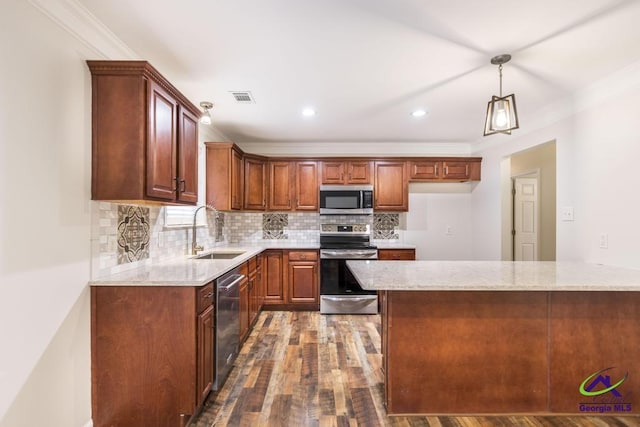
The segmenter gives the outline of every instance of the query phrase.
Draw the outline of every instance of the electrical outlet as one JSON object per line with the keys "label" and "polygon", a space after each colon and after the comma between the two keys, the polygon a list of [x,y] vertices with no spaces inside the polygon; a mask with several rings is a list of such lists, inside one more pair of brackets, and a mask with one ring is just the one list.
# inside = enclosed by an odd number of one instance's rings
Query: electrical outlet
{"label": "electrical outlet", "polygon": [[107,250],[110,252],[116,252],[117,250],[117,239],[115,235],[109,235],[107,239]]}
{"label": "electrical outlet", "polygon": [[447,226],[446,228],[445,235],[452,235],[453,233],[452,228],[451,226]]}
{"label": "electrical outlet", "polygon": [[573,207],[563,207],[561,213],[561,220],[564,221],[574,221],[574,211]]}
{"label": "electrical outlet", "polygon": [[600,233],[599,246],[602,249],[608,249],[608,234],[604,233],[602,233],[601,235]]}

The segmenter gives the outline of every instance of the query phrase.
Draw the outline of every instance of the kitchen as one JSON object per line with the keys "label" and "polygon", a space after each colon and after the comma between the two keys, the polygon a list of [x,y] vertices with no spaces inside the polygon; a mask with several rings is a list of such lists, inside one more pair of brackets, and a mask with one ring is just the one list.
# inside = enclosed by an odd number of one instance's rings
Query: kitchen
{"label": "kitchen", "polygon": [[[99,227],[99,205],[90,201],[91,173],[91,77],[84,60],[99,58],[119,59],[135,57],[128,47],[114,39],[108,30],[73,2],[56,2],[48,11],[46,2],[7,1],[2,16],[3,50],[11,65],[2,69],[2,174],[6,185],[2,187],[7,200],[2,207],[2,337],[9,349],[0,356],[0,417],[3,425],[86,425],[90,417],[90,318],[88,281],[92,279],[92,227]],[[638,132],[634,118],[638,116],[636,44],[621,44],[616,57],[604,62],[576,41],[568,59],[579,58],[605,68],[591,86],[565,95],[567,102],[532,118],[511,135],[481,139],[482,110],[475,136],[469,142],[451,145],[440,140],[426,143],[396,142],[392,149],[394,155],[473,155],[482,157],[482,179],[472,191],[446,194],[410,192],[409,206],[416,206],[414,200],[439,213],[421,230],[434,244],[417,256],[436,260],[436,247],[446,247],[452,239],[459,243],[446,254],[448,259],[460,253],[460,259],[501,260],[501,165],[505,157],[549,141],[557,141],[557,207],[575,207],[575,221],[557,221],[556,252],[557,260],[580,260],[638,268],[637,243],[640,234],[634,220],[640,212],[639,196],[634,192]],[[330,141],[310,147],[294,141],[289,144],[250,142],[240,145],[244,151],[267,155],[302,154],[387,155],[390,146],[384,142]],[[608,34],[627,27],[621,24],[638,16],[633,2],[596,2],[582,16],[598,17]],[[472,108],[484,109],[491,94],[497,93],[497,72],[488,62],[494,50],[477,64],[483,67],[484,93],[482,102]],[[513,50],[514,60],[505,66],[505,88],[511,87],[519,63]],[[225,140],[214,128],[201,129],[201,141]],[[171,63],[159,54],[146,56],[158,67]],[[608,248],[600,248],[600,234],[608,234]],[[514,90],[524,114],[527,105],[518,90]],[[189,90],[189,82],[173,81],[180,89]],[[458,222],[449,224],[442,220],[453,215]],[[453,235],[445,236],[446,226],[452,225]],[[409,234],[400,225],[398,234]],[[445,227],[429,228],[434,222]],[[193,102],[204,100],[197,94]]]}

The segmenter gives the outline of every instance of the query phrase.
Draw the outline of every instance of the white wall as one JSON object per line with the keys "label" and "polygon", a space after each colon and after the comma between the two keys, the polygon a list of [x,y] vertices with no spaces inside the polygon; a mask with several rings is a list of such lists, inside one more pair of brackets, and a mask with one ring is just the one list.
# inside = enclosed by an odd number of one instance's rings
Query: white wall
{"label": "white wall", "polygon": [[[636,219],[640,216],[640,194],[637,190],[640,179],[637,172],[637,160],[640,156],[640,128],[637,124],[640,116],[640,62],[610,76],[573,97],[571,104],[576,113],[531,133],[514,133],[512,137],[503,136],[509,143],[487,148],[481,147],[473,154],[483,156],[482,181],[473,193],[472,202],[473,213],[472,226],[474,232],[473,254],[476,259],[500,259],[501,241],[500,224],[501,220],[500,197],[500,164],[503,158],[515,152],[555,139],[557,151],[557,209],[567,206],[575,208],[575,222],[557,221],[557,237],[556,256],[558,260],[577,260],[640,268],[640,228]],[[599,249],[599,238],[602,233],[608,234],[609,249]]]}
{"label": "white wall", "polygon": [[90,251],[90,75],[83,61],[90,53],[85,46],[73,39],[29,3],[22,0],[4,0],[0,17],[0,55],[3,59],[0,75],[0,174],[2,201],[0,208],[0,359],[0,425],[5,426],[82,426],[90,420],[90,337],[88,288]]}
{"label": "white wall", "polygon": [[406,225],[401,224],[400,237],[404,243],[416,245],[416,260],[467,260],[472,259],[471,203],[471,194],[472,184],[423,184],[411,183],[410,187],[409,200],[409,210],[405,215]]}

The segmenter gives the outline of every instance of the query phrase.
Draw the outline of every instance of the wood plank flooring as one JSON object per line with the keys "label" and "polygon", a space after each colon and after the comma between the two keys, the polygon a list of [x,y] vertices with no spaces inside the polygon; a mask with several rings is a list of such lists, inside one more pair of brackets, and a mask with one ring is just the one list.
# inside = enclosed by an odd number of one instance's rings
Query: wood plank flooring
{"label": "wood plank flooring", "polygon": [[321,315],[317,312],[262,312],[250,336],[243,346],[233,369],[222,389],[216,394],[211,394],[202,413],[192,425],[196,427],[229,426],[285,426],[352,427],[356,426],[495,427],[525,426],[566,427],[640,426],[640,417],[552,417],[530,416],[495,417],[387,417],[384,409],[381,364],[379,315]]}

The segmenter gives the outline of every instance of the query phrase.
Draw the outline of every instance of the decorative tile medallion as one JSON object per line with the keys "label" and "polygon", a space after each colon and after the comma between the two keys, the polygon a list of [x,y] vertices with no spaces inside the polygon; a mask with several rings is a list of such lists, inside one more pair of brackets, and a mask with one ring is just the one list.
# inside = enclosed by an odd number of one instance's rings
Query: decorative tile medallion
{"label": "decorative tile medallion", "polygon": [[118,264],[128,263],[144,259],[149,258],[150,224],[150,215],[149,208],[143,207],[118,205],[118,228],[117,232],[118,254]]}
{"label": "decorative tile medallion", "polygon": [[288,214],[270,213],[268,214],[263,214],[262,221],[263,235],[263,239],[288,239],[288,235],[284,233],[284,227],[288,225]]}
{"label": "decorative tile medallion", "polygon": [[394,228],[399,226],[399,214],[395,213],[383,213],[379,214],[374,214],[373,225],[373,239],[399,239],[399,235]]}
{"label": "decorative tile medallion", "polygon": [[223,230],[225,225],[225,213],[216,211],[215,214],[215,242],[219,242],[224,240]]}

